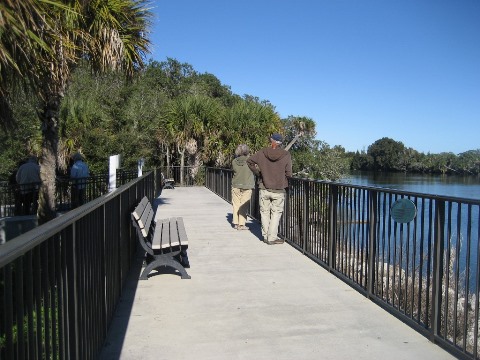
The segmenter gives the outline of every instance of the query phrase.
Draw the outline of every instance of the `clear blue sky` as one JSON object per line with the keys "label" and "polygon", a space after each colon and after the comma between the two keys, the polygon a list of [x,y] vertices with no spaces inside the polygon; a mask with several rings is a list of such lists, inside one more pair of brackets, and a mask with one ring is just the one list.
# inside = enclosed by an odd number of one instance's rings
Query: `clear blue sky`
{"label": "clear blue sky", "polygon": [[159,0],[151,2],[155,16],[150,36],[152,43],[150,58],[163,62],[169,57],[191,65],[200,73],[211,73],[238,95],[252,95],[271,102],[283,119],[291,115],[311,117],[316,122],[317,138],[332,146],[341,145],[348,151],[364,150],[379,138],[389,137],[423,153],[462,152],[480,148],[480,0],[241,0]]}

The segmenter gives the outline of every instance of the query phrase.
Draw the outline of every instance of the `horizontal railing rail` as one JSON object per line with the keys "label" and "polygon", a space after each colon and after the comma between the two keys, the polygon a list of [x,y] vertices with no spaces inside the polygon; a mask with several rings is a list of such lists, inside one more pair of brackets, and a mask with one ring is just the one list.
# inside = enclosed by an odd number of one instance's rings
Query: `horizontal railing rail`
{"label": "horizontal railing rail", "polygon": [[[476,200],[432,195],[367,186],[363,186],[295,178],[290,178],[285,209],[278,234],[307,256],[421,333],[458,357],[468,359],[480,358],[479,322],[480,250],[480,201]],[[227,169],[206,168],[206,187],[230,203],[232,170]],[[415,213],[413,219],[407,222],[394,221],[393,205],[400,199],[408,199],[414,205]],[[250,212],[251,217],[259,219],[257,195],[254,191]]]}
{"label": "horizontal railing rail", "polygon": [[144,195],[152,200],[158,193],[154,171],[42,225],[0,246],[0,359],[96,359],[103,345],[111,319],[137,248],[135,234],[130,221],[130,213]]}

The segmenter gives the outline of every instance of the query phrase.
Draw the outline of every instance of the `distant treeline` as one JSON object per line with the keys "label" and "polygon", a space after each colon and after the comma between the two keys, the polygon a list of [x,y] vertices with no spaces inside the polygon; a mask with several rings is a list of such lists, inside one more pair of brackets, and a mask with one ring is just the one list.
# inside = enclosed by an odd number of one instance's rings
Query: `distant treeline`
{"label": "distant treeline", "polygon": [[353,170],[366,170],[371,171],[394,172],[428,173],[437,174],[447,174],[478,175],[480,172],[480,149],[466,151],[457,155],[450,152],[443,152],[438,154],[422,153],[410,148],[405,147],[403,143],[386,137],[376,141],[368,147],[367,151],[350,153],[350,168]]}
{"label": "distant treeline", "polygon": [[[269,100],[263,100],[251,95],[237,95],[212,74],[197,72],[191,65],[169,58],[163,62],[152,61],[132,78],[125,78],[124,73],[115,72],[100,74],[92,72],[86,64],[81,63],[72,74],[68,89],[61,99],[59,115],[59,137],[56,162],[57,176],[67,174],[70,157],[78,151],[84,155],[92,174],[108,171],[108,160],[110,155],[121,154],[121,167],[135,169],[139,159],[144,159],[146,169],[162,166],[190,166],[193,174],[201,166],[230,167],[237,145],[244,143],[254,152],[268,145],[270,133],[279,132],[284,136],[285,144],[290,144],[295,173],[314,178],[338,180],[348,167],[345,151],[330,148],[326,143],[315,140],[315,122],[307,117],[290,116],[282,120]],[[0,180],[11,178],[21,161],[31,154],[40,157],[42,153],[42,130],[37,114],[39,107],[35,97],[22,87],[11,88],[11,108],[14,122],[0,134]]]}
{"label": "distant treeline", "polygon": [[[81,63],[72,75],[68,90],[62,98],[59,115],[59,139],[56,163],[57,175],[66,175],[71,155],[79,150],[85,157],[93,174],[107,171],[109,155],[120,154],[123,168],[135,169],[139,159],[143,158],[147,169],[160,166],[189,166],[195,169],[201,166],[230,167],[236,147],[242,143],[247,144],[253,152],[268,144],[268,136],[273,132],[281,132],[292,155],[294,176],[324,180],[338,180],[350,169],[357,170],[392,171],[438,173],[479,174],[480,150],[473,150],[457,155],[451,153],[423,154],[389,138],[383,138],[370,145],[366,152],[348,152],[340,145],[332,146],[316,138],[315,120],[307,117],[291,115],[281,119],[271,102],[249,95],[237,95],[212,74],[196,72],[191,65],[168,58],[165,62],[152,61],[131,79],[127,79],[120,73],[93,74],[87,65]],[[31,154],[40,156],[42,152],[42,137],[41,124],[38,120],[39,105],[34,96],[21,87],[12,87],[11,93],[16,95],[10,99],[14,122],[0,131],[0,180],[11,178],[21,161]]]}

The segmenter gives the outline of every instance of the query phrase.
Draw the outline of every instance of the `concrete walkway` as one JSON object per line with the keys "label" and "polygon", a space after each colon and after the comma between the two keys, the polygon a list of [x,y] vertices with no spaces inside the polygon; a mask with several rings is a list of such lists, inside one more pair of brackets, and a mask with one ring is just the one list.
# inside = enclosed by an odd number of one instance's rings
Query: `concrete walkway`
{"label": "concrete walkway", "polygon": [[231,226],[231,206],[206,188],[192,187],[162,191],[157,212],[158,217],[183,216],[189,240],[190,280],[184,280],[167,269],[143,282],[137,280],[141,270],[140,261],[134,268],[110,328],[107,340],[100,359],[193,359],[197,360],[228,359],[390,359],[454,359],[451,355],[376,305],[287,244],[269,246],[259,240],[259,223],[249,222],[250,231],[236,231]]}

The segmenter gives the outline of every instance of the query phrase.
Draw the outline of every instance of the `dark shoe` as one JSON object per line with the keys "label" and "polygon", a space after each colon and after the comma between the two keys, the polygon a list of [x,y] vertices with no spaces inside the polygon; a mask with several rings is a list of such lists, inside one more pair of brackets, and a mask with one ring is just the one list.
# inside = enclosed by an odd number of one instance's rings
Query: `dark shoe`
{"label": "dark shoe", "polygon": [[284,240],[280,239],[277,239],[273,241],[264,241],[265,243],[269,245],[282,244],[284,243]]}

